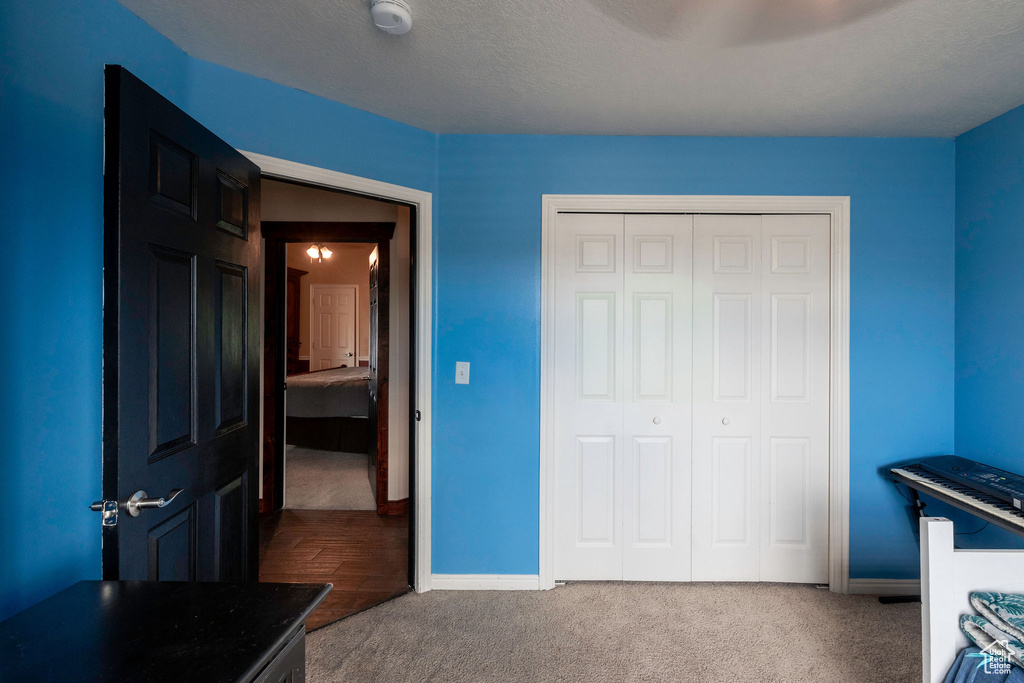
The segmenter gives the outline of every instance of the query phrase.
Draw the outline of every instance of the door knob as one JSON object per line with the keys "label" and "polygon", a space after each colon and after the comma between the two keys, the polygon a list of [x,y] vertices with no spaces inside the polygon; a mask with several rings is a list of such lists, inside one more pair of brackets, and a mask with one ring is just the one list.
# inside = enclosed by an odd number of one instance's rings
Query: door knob
{"label": "door knob", "polygon": [[727,425],[730,424],[730,421],[728,417],[726,417],[722,419],[722,423],[723,425]]}
{"label": "door knob", "polygon": [[135,492],[129,499],[125,505],[128,514],[133,517],[137,517],[143,509],[154,508],[161,508],[171,503],[184,489],[175,489],[169,492],[167,498],[148,498],[146,492],[142,490]]}
{"label": "door knob", "polygon": [[653,422],[655,425],[659,425],[661,422],[662,421],[660,417],[655,417],[653,418]]}

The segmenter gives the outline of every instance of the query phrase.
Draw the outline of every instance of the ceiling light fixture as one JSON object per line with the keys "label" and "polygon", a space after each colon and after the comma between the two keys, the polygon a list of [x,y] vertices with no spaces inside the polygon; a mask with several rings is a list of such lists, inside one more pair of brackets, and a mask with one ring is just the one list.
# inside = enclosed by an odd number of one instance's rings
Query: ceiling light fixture
{"label": "ceiling light fixture", "polygon": [[333,252],[322,244],[315,244],[305,251],[312,261],[316,260],[322,264],[323,259],[332,257]]}
{"label": "ceiling light fixture", "polygon": [[373,0],[371,7],[371,16],[375,25],[383,31],[391,34],[400,35],[408,32],[411,28],[412,18],[410,5],[404,0]]}

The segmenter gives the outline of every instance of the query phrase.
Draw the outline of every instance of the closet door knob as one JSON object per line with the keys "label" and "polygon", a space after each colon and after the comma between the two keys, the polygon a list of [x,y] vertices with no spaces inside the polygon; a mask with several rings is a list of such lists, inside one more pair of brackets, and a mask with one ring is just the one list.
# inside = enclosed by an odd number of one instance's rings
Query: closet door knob
{"label": "closet door knob", "polygon": [[726,417],[722,419],[722,423],[723,425],[727,425],[730,424],[730,421],[728,417]]}
{"label": "closet door knob", "polygon": [[655,417],[653,418],[653,422],[655,425],[659,425],[661,422],[662,421],[660,417]]}

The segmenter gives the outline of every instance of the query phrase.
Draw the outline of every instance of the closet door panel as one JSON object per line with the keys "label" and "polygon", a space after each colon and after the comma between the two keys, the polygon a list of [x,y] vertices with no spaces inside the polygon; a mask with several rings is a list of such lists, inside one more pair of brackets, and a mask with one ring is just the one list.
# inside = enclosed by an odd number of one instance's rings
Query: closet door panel
{"label": "closet door panel", "polygon": [[693,261],[693,353],[692,580],[755,581],[759,579],[759,520],[761,488],[761,420],[760,409],[761,381],[761,216],[744,215],[699,215],[694,218]]}
{"label": "closet door panel", "polygon": [[830,218],[825,215],[772,215],[763,217],[762,261],[765,265],[762,280],[762,306],[765,313],[761,329],[762,404],[761,465],[763,471],[760,508],[761,580],[813,583],[828,583],[829,397],[830,253]]}
{"label": "closet door panel", "polygon": [[624,223],[624,393],[623,397],[625,456],[623,499],[623,578],[628,580],[685,581],[690,579],[690,548],[691,346],[692,216],[679,215],[626,215]]}
{"label": "closet door panel", "polygon": [[561,214],[556,225],[555,418],[553,422],[555,433],[556,540],[555,577],[559,580],[610,580],[622,578],[622,504],[626,451],[632,446],[624,441],[622,408],[625,392],[623,362],[623,215]]}

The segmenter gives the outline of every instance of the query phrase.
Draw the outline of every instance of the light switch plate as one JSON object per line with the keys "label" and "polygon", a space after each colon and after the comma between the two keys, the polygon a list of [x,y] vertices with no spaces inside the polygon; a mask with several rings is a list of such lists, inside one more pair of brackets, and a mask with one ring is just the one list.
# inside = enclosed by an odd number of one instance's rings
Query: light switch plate
{"label": "light switch plate", "polygon": [[470,364],[469,362],[461,361],[456,361],[456,371],[455,384],[469,384]]}

